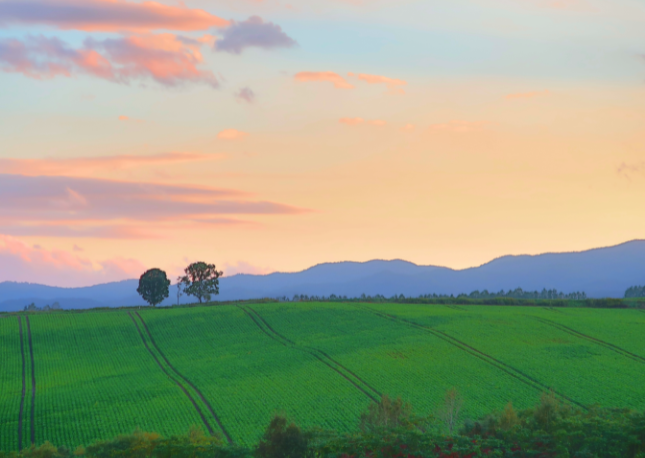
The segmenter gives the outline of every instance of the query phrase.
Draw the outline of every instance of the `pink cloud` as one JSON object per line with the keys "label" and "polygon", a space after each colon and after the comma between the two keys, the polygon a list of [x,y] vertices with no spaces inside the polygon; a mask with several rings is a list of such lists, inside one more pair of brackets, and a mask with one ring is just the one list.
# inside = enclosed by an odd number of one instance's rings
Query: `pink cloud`
{"label": "pink cloud", "polygon": [[339,119],[339,123],[348,125],[352,126],[360,124],[364,122],[363,118],[358,117],[356,118],[343,118]]}
{"label": "pink cloud", "polygon": [[135,278],[145,271],[145,266],[140,262],[133,259],[119,258],[110,259],[95,263],[88,259],[66,251],[57,249],[49,250],[38,247],[32,247],[16,238],[6,235],[0,234],[0,278],[7,281],[30,282],[69,287],[78,286],[86,286],[94,284]]}
{"label": "pink cloud", "polygon": [[386,121],[377,119],[378,120],[371,120],[370,119],[369,124],[377,126],[384,126],[388,123]]}
{"label": "pink cloud", "polygon": [[331,82],[336,88],[345,89],[351,89],[355,87],[349,83],[341,76],[336,73],[328,71],[323,72],[300,72],[295,75],[295,80],[301,82]]}
{"label": "pink cloud", "polygon": [[269,268],[259,267],[243,261],[239,261],[234,264],[229,263],[225,263],[223,268],[224,274],[229,277],[238,274],[265,275],[273,272],[275,270]]}
{"label": "pink cloud", "polygon": [[19,73],[35,79],[48,79],[61,76],[70,77],[76,74],[85,74],[117,83],[128,84],[133,81],[150,79],[167,86],[174,86],[185,83],[203,83],[216,88],[219,84],[212,71],[200,69],[203,59],[200,50],[202,42],[177,36],[172,34],[148,34],[99,40],[87,39],[82,48],[76,49],[71,48],[58,38],[48,38],[43,36],[29,37],[24,41],[13,39],[0,39],[0,70],[11,73]]}
{"label": "pink cloud", "polygon": [[428,127],[430,131],[438,132],[445,131],[443,132],[463,133],[470,132],[479,131],[483,129],[487,123],[485,122],[473,122],[454,120],[447,123],[432,124]]}
{"label": "pink cloud", "polygon": [[5,0],[0,3],[0,25],[47,25],[66,30],[72,29],[93,32],[107,32],[130,31],[144,32],[159,29],[183,31],[205,30],[214,27],[227,27],[231,22],[199,9],[191,9],[184,6],[171,6],[152,1],[146,1],[139,3],[123,0]]}
{"label": "pink cloud", "polygon": [[407,85],[407,82],[403,80],[390,78],[383,76],[378,75],[360,74],[356,75],[350,72],[348,75],[351,76],[356,76],[360,80],[368,83],[369,84],[385,84],[389,91],[393,93],[403,94],[406,92],[398,86],[402,86]]}
{"label": "pink cloud", "polygon": [[522,99],[533,98],[541,96],[546,96],[550,94],[551,93],[547,90],[543,91],[536,91],[521,93],[508,94],[505,98],[509,100],[518,99]]}
{"label": "pink cloud", "polygon": [[297,215],[310,211],[284,204],[259,200],[250,200],[246,194],[236,190],[191,186],[173,186],[151,183],[140,183],[57,176],[29,176],[2,174],[0,178],[0,233],[22,236],[81,237],[133,239],[156,238],[167,229],[175,230],[179,227],[196,227],[200,225],[228,225],[245,223],[227,217],[231,215]]}
{"label": "pink cloud", "polygon": [[415,125],[411,124],[407,124],[400,129],[403,132],[411,132],[415,130]]}
{"label": "pink cloud", "polygon": [[193,153],[181,153],[177,152],[144,156],[124,155],[87,158],[60,158],[30,159],[0,158],[0,173],[17,174],[29,176],[56,175],[78,176],[89,175],[101,171],[109,171],[133,168],[144,166],[156,166],[177,163],[216,160],[220,159],[224,156]]}
{"label": "pink cloud", "polygon": [[229,140],[239,140],[244,138],[250,134],[240,131],[236,129],[226,129],[219,132],[217,136],[218,139]]}

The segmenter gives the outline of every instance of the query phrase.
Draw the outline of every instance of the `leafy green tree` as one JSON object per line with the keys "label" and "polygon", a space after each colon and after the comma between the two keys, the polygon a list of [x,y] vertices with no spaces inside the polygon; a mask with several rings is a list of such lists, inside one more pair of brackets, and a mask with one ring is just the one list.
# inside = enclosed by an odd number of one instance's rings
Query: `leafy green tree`
{"label": "leafy green tree", "polygon": [[208,264],[204,262],[195,262],[186,267],[184,271],[185,275],[178,278],[178,283],[183,286],[183,293],[196,297],[200,303],[210,300],[212,295],[217,295],[219,292],[219,278],[223,275],[223,271],[217,271],[215,264]]}
{"label": "leafy green tree", "polygon": [[147,271],[141,275],[137,291],[145,301],[152,305],[153,307],[160,303],[169,296],[169,289],[170,281],[163,270],[156,268],[154,268]]}

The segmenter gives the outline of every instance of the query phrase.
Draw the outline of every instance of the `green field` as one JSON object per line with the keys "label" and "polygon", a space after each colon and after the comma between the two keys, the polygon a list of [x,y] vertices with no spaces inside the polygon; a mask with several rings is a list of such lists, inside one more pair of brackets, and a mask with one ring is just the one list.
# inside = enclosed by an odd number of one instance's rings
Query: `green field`
{"label": "green field", "polygon": [[464,398],[464,416],[477,417],[512,401],[518,409],[534,405],[541,392],[552,388],[562,400],[583,407],[594,404],[645,409],[645,313],[638,310],[567,308],[316,303],[305,302],[187,308],[41,313],[26,316],[5,315],[0,318],[0,450],[11,450],[46,441],[71,447],[139,429],[156,431],[166,435],[185,432],[192,424],[221,435],[233,443],[250,444],[256,442],[273,413],[284,412],[302,424],[346,431],[356,428],[358,417],[370,401],[384,394],[406,398],[420,415],[434,411],[448,388],[456,387]]}

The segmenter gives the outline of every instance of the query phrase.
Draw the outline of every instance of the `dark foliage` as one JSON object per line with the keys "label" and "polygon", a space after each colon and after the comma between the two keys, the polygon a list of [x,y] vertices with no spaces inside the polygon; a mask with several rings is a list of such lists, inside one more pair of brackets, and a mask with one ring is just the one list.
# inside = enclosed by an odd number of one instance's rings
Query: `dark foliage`
{"label": "dark foliage", "polygon": [[[535,407],[516,411],[510,403],[500,412],[493,412],[477,420],[467,420],[459,430],[449,435],[441,434],[438,429],[428,425],[427,419],[409,415],[411,408],[398,400],[376,403],[381,405],[380,409],[389,413],[382,415],[377,408],[368,409],[366,415],[374,418],[373,426],[350,434],[342,434],[331,431],[305,431],[279,414],[272,419],[256,449],[224,444],[220,438],[207,436],[195,427],[186,435],[163,438],[155,433],[137,432],[107,441],[99,441],[85,447],[80,446],[73,451],[47,443],[31,447],[20,452],[0,453],[0,458],[205,458],[478,458],[489,457],[526,458],[645,458],[645,413],[630,410],[590,407],[586,409],[574,408],[552,393],[544,393]],[[389,421],[385,425],[381,420],[386,417],[405,420],[394,424]]]}
{"label": "dark foliage", "polygon": [[210,301],[212,295],[219,295],[219,278],[223,275],[223,271],[217,271],[215,264],[208,264],[204,262],[195,262],[186,267],[184,271],[185,275],[178,278],[178,284],[182,287],[185,294],[196,297],[201,304],[204,301]]}
{"label": "dark foliage", "polygon": [[645,286],[632,286],[626,290],[624,297],[627,298],[641,298],[645,297]]}
{"label": "dark foliage", "polygon": [[303,432],[299,427],[282,415],[275,415],[272,419],[257,447],[255,454],[256,458],[304,458],[313,456],[309,446],[310,438],[310,433]]}
{"label": "dark foliage", "polygon": [[142,274],[139,280],[139,284],[137,291],[145,301],[154,306],[160,303],[169,296],[169,289],[170,281],[163,270],[157,268],[153,268]]}

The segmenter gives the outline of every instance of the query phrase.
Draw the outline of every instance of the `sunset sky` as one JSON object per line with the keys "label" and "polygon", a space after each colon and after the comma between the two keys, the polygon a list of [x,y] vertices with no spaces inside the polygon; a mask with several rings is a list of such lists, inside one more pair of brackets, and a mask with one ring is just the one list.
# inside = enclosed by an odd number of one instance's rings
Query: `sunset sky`
{"label": "sunset sky", "polygon": [[61,286],[79,286],[137,277],[147,268],[161,267],[174,279],[189,261],[213,262],[227,274],[301,270],[321,262],[394,259],[459,268],[475,266],[502,255],[581,250],[645,237],[645,2],[639,0],[283,0],[0,0],[0,280],[28,281]]}

